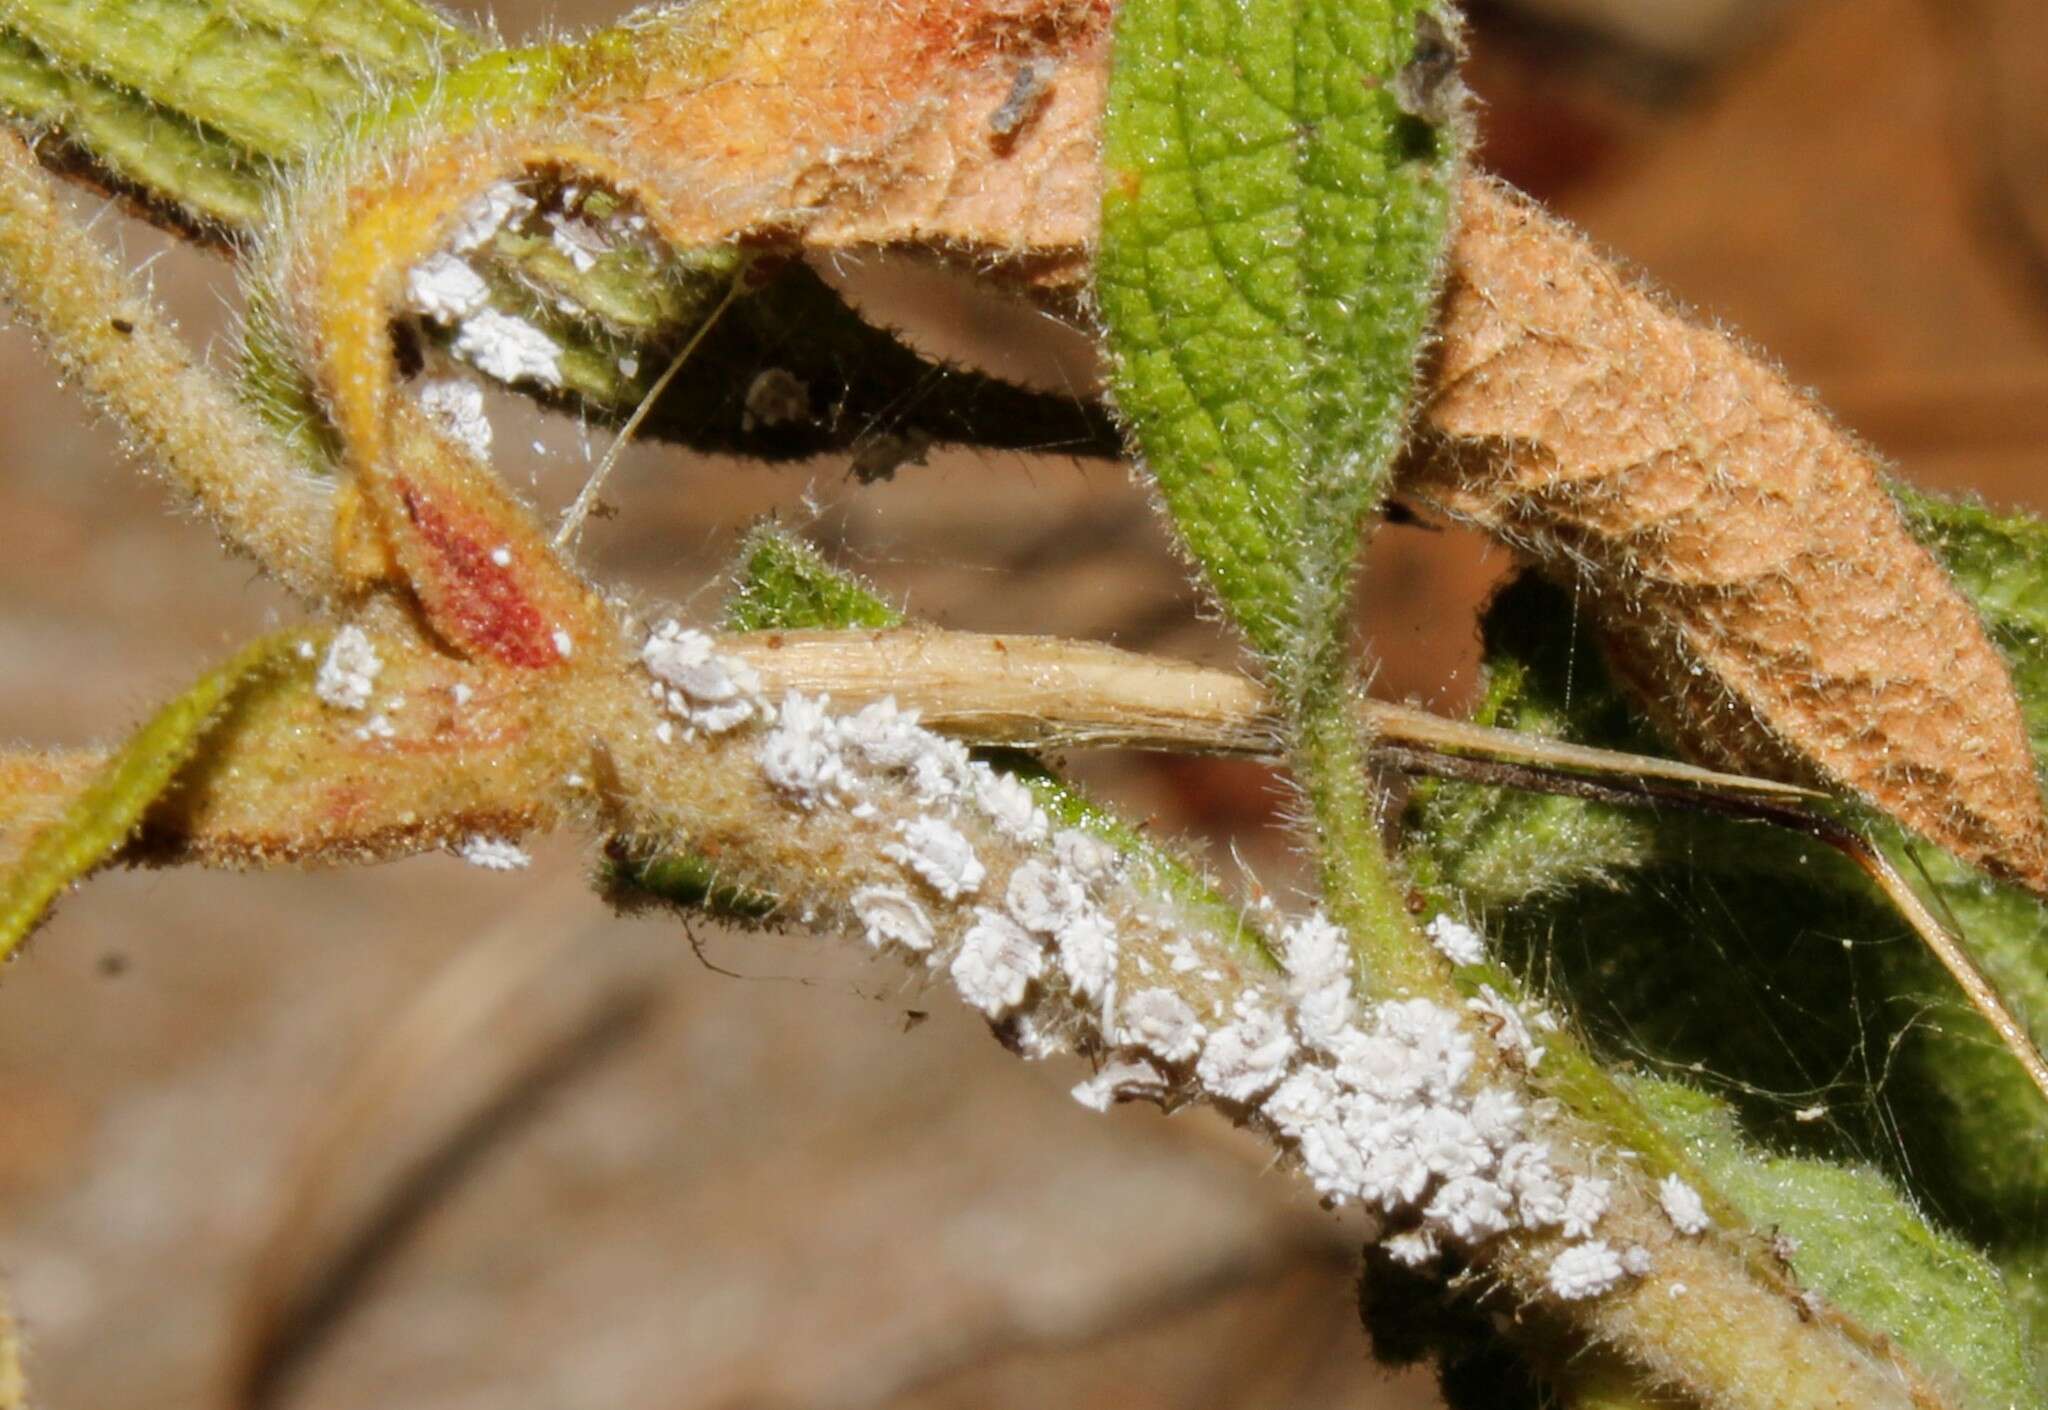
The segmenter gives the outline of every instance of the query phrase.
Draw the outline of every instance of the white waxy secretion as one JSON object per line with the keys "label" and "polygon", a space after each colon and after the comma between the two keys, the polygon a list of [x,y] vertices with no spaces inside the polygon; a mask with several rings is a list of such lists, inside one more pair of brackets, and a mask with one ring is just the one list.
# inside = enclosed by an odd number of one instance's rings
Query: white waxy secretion
{"label": "white waxy secretion", "polygon": [[1666,1176],[1658,1185],[1658,1195],[1661,1208],[1674,1228],[1682,1235],[1695,1236],[1705,1232],[1712,1222],[1697,1190],[1675,1173]]}
{"label": "white waxy secretion", "polygon": [[457,849],[457,854],[470,865],[492,871],[510,871],[523,869],[530,866],[532,858],[525,850],[510,840],[476,833],[464,840]]}
{"label": "white waxy secretion", "polygon": [[901,843],[887,846],[883,853],[911,870],[944,899],[951,901],[977,891],[987,872],[968,840],[950,823],[934,817],[918,817],[900,826]]}
{"label": "white waxy secretion", "polygon": [[855,891],[851,899],[856,918],[862,923],[868,943],[878,950],[892,943],[918,953],[930,951],[934,941],[933,923],[909,892],[897,887],[869,886]]}
{"label": "white waxy secretion", "polygon": [[453,352],[488,375],[510,384],[526,380],[552,389],[562,386],[561,363],[562,349],[541,328],[488,306],[463,319],[453,344]]}
{"label": "white waxy secretion", "polygon": [[419,403],[430,419],[481,460],[488,458],[493,438],[493,428],[486,414],[482,387],[467,378],[452,377],[430,380],[421,385],[418,394]]}
{"label": "white waxy secretion", "polygon": [[963,999],[991,1017],[999,1017],[1020,1005],[1031,983],[1042,974],[1046,957],[1040,944],[1002,913],[985,907],[976,909],[974,921],[963,938],[950,966],[950,973]]}
{"label": "white waxy secretion", "polygon": [[367,707],[383,663],[365,632],[351,624],[334,633],[315,676],[315,694],[326,704],[337,709],[360,711]]}

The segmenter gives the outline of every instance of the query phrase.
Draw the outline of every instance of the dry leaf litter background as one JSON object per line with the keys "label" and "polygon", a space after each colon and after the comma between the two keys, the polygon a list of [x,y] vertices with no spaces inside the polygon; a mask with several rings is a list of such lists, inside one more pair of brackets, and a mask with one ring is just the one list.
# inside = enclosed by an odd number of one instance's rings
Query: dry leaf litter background
{"label": "dry leaf litter background", "polygon": [[[1354,1327],[1351,1233],[1211,1115],[1086,1114],[1064,1094],[1077,1073],[1010,1060],[963,1011],[836,943],[698,932],[704,964],[672,921],[613,921],[580,888],[584,856],[558,845],[510,879],[434,858],[364,873],[111,875],[77,896],[0,989],[0,1264],[11,1277],[42,1402],[54,1406],[231,1404],[241,1357],[275,1322],[251,1315],[343,1249],[399,1173],[437,1156],[326,1331],[273,1390],[291,1406],[1210,1406],[1429,1405],[1427,1378],[1376,1371]],[[1763,348],[1915,479],[2047,510],[2048,399],[2048,118],[2034,74],[2048,31],[2021,0],[1719,0],[1643,8],[1588,0],[1483,7],[1472,79],[1486,100],[1489,164]],[[715,610],[706,581],[747,519],[776,511],[948,626],[1077,634],[1224,663],[1230,644],[1201,622],[1144,500],[1113,467],[948,455],[862,490],[833,463],[786,471],[684,461],[654,447],[636,451],[608,495],[624,511],[588,535],[599,572]],[[0,342],[9,456],[0,484],[0,732],[46,744],[105,739],[283,606],[125,469],[16,333]],[[1396,528],[1382,536],[1365,597],[1385,694],[1455,709],[1473,678],[1472,606],[1507,564],[1468,533]],[[1293,874],[1267,825],[1282,802],[1264,771],[1245,762],[1088,760],[1083,772],[1168,831],[1226,839],[1268,880]],[[1062,375],[1014,322],[905,277],[867,275],[862,286],[1001,363]],[[497,435],[506,475],[551,504],[572,494],[587,460],[579,428],[506,404]],[[221,270],[178,249],[153,265],[159,293],[196,338],[221,325]],[[384,1085],[367,1136],[309,1150],[377,1045],[406,1079]],[[440,1052],[430,1036],[492,982],[510,996],[464,1051]],[[585,17],[536,6],[499,12],[508,34]],[[135,260],[166,242],[123,226]],[[421,1042],[387,1046],[407,1010]]]}

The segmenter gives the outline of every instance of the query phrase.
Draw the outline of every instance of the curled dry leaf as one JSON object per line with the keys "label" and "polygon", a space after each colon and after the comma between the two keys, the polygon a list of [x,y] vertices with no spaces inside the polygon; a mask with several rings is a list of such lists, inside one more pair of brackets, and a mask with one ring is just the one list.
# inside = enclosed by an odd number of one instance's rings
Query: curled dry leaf
{"label": "curled dry leaf", "polygon": [[865,0],[730,0],[665,15],[657,38],[580,101],[595,142],[663,167],[656,219],[678,243],[712,243],[735,234],[797,233],[812,250],[910,243],[1005,265],[1034,284],[1078,288],[1087,276],[1099,211],[1098,130],[1107,75],[1112,0],[961,0],[941,5],[876,5]]}
{"label": "curled dry leaf", "polygon": [[1501,184],[1469,181],[1446,294],[1433,384],[1405,487],[1504,539],[1582,587],[1607,633],[1617,669],[1662,724],[1706,763],[1846,788],[1970,861],[2048,895],[2048,832],[2018,700],[2005,665],[1971,607],[1902,523],[1869,453],[1775,371],[1727,337],[1684,317],[1626,278],[1562,223]]}

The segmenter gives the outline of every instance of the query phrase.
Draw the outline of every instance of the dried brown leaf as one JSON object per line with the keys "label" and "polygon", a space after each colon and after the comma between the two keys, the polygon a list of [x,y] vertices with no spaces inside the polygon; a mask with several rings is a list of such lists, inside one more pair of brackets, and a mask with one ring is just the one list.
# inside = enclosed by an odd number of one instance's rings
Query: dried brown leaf
{"label": "dried brown leaf", "polygon": [[2048,895],[2048,832],[2017,697],[2003,661],[1968,603],[1902,524],[1868,451],[1735,340],[1685,317],[1628,278],[1555,218],[1501,184],[1475,179],[1466,188],[1422,438],[1408,471],[1407,488],[1514,544],[1558,576],[1577,581],[1609,634],[1618,668],[1650,711],[1703,762],[1847,789],[1971,861]]}
{"label": "dried brown leaf", "polygon": [[[812,251],[905,243],[965,257],[985,272],[994,263],[1039,285],[1078,288],[1087,277],[1099,207],[1098,130],[1106,83],[1112,0],[968,0],[940,5],[876,5],[862,0],[732,0],[685,10],[637,60],[639,68],[591,91],[582,102],[594,144],[625,154],[627,165],[661,169],[645,196],[665,231],[680,244],[793,233]],[[621,88],[637,82],[640,92],[621,102]]]}

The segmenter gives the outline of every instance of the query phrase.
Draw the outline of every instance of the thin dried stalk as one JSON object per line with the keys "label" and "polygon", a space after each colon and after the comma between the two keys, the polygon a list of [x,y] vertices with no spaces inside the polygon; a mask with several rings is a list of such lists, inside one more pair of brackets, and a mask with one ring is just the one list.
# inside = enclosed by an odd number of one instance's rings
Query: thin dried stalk
{"label": "thin dried stalk", "polygon": [[[916,627],[877,632],[772,632],[726,637],[719,648],[748,662],[771,688],[830,694],[844,703],[858,705],[891,696],[905,709],[917,709],[930,727],[969,743],[1027,748],[1127,748],[1279,757],[1277,714],[1262,684],[1243,674],[1132,653],[1108,645],[1041,636],[990,635]],[[1793,800],[1824,796],[1794,784],[1712,771],[1675,761],[1573,745],[1548,738],[1470,724],[1390,702],[1362,699],[1357,706],[1361,724],[1376,741],[1431,754],[1467,754],[1541,767],[1656,780],[1737,794]]]}

